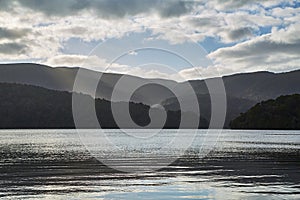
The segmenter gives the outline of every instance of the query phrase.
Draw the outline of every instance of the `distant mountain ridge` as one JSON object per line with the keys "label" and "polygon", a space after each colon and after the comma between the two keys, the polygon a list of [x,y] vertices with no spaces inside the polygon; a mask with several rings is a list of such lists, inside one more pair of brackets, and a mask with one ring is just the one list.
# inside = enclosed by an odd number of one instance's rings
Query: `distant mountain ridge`
{"label": "distant mountain ridge", "polygon": [[[186,82],[179,83],[171,80],[155,79],[146,79],[129,75],[115,74],[97,72],[85,69],[82,69],[88,74],[87,79],[97,79],[100,75],[101,77],[96,94],[96,98],[100,98],[112,101],[117,100],[112,98],[112,92],[115,88],[115,85],[121,78],[137,85],[145,85],[138,89],[132,96],[130,101],[137,103],[142,103],[149,106],[157,104],[161,104],[169,110],[174,111],[180,110],[176,96],[162,85],[167,86],[178,93],[181,99],[188,102],[190,98],[190,93],[186,93],[185,88],[187,84],[191,85],[198,97],[200,103],[201,113],[207,120],[210,120],[210,99],[208,90],[205,81],[215,82],[217,79],[213,78],[205,80],[193,80]],[[227,98],[227,113],[225,127],[229,127],[229,122],[240,114],[246,111],[257,103],[262,101],[275,98],[282,95],[287,95],[296,93],[300,93],[300,70],[277,74],[269,72],[258,72],[242,74],[237,74],[223,77]],[[63,67],[53,68],[48,66],[36,64],[2,64],[0,67],[0,83],[12,83],[25,84],[42,87],[47,89],[72,92],[75,78],[79,68],[71,68]],[[191,112],[195,108],[190,108],[182,111],[186,112]],[[121,93],[127,91],[117,91]]]}
{"label": "distant mountain ridge", "polygon": [[[50,67],[45,65],[35,64],[0,64],[0,83],[14,83],[25,84],[42,87],[48,89],[62,91],[67,91],[72,92],[73,90],[74,82],[79,68],[57,67]],[[129,75],[116,74],[108,73],[103,73],[90,70],[86,69],[82,69],[85,73],[87,75],[86,79],[93,79],[97,80],[100,76],[99,87],[95,97],[99,98],[103,98],[111,101],[111,94],[117,81],[122,77],[128,79],[132,80],[138,84],[145,84],[154,82],[158,83],[162,83],[165,85],[176,85],[175,81],[159,79],[145,79]],[[133,99],[133,101],[142,103],[146,99]],[[143,95],[136,95],[136,96],[142,98]],[[156,99],[155,95],[153,98]],[[149,93],[149,89],[147,92]]]}
{"label": "distant mountain ridge", "polygon": [[[275,98],[281,95],[291,94],[300,92],[300,87],[296,86],[300,84],[300,70],[282,73],[262,72],[244,73],[226,76],[221,79],[223,79],[227,94],[230,96],[252,100],[259,102],[260,101]],[[79,68],[57,67],[53,68],[45,65],[35,64],[0,64],[0,82],[5,83],[19,83],[43,87],[49,89],[64,91],[72,91],[73,89],[74,81]],[[125,77],[129,79],[134,79],[137,83],[141,83],[145,84],[154,82],[158,84],[162,83],[162,84],[167,85],[179,90],[183,84],[187,84],[187,82],[179,83],[171,80],[159,79],[146,79],[129,75],[106,73],[97,72],[85,69],[96,77],[101,76],[101,79],[99,85],[105,89],[100,91],[112,90],[114,85],[121,77]],[[188,81],[193,87],[197,94],[205,94],[208,92],[204,81],[214,81],[214,78],[204,80],[194,80]],[[96,97],[103,98],[110,95],[103,92]],[[147,94],[152,93],[148,89]],[[182,95],[184,95],[184,91],[181,91]],[[163,98],[167,99],[165,95]]]}
{"label": "distant mountain ridge", "polygon": [[[46,89],[41,87],[8,83],[0,83],[0,129],[43,129],[48,128],[63,129],[71,129],[75,128],[75,124],[72,109],[72,93],[63,91],[58,91]],[[140,126],[143,127],[147,126],[151,121],[149,117],[149,111],[150,107],[146,105],[129,102],[122,102],[114,103],[101,99],[94,99],[88,95],[78,94],[75,93],[76,98],[81,102],[86,102],[94,108],[96,112],[97,118],[95,124],[93,119],[89,120],[91,116],[89,111],[92,111],[90,106],[82,105],[78,118],[86,120],[91,123],[76,124],[76,128],[99,128],[99,123],[102,128],[110,129],[113,128],[120,128],[114,119],[111,109],[111,103],[120,110],[120,114],[124,113],[123,109],[126,109],[128,104],[130,108],[129,112],[133,121]],[[197,116],[192,113],[184,113],[173,111],[168,111],[165,124],[161,127],[159,127],[154,124],[149,128],[192,128],[187,125],[185,126],[180,126],[180,121],[182,116],[186,116],[192,120],[199,120],[199,116]],[[200,120],[198,128],[208,128],[208,123],[204,118],[200,118]],[[130,123],[123,123],[122,128],[133,128]]]}

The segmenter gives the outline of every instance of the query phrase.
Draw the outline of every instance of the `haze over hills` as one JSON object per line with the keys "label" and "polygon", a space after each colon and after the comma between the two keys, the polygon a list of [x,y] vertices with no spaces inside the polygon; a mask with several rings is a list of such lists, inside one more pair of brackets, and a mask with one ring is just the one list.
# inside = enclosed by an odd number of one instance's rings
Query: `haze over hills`
{"label": "haze over hills", "polygon": [[[300,70],[285,73],[259,72],[240,74],[238,74],[222,77],[226,91],[227,101],[227,111],[225,123],[225,127],[229,127],[229,122],[237,117],[242,113],[245,112],[257,103],[262,101],[276,98],[282,95],[286,95],[300,93]],[[209,93],[206,85],[206,81],[214,82],[218,80],[213,78],[212,79],[202,80],[195,80],[189,81],[197,94],[203,116],[208,119],[210,118],[210,102]],[[178,110],[179,106],[175,97],[163,101],[163,105],[171,110]],[[182,94],[181,98],[189,101],[190,99],[189,94]],[[188,111],[192,111],[193,107],[190,107]],[[179,85],[187,84],[185,83],[180,83]]]}
{"label": "haze over hills", "polygon": [[[7,83],[0,83],[0,128],[5,129],[19,129],[28,128],[32,129],[55,128],[75,128],[75,126],[72,109],[72,93],[68,92],[51,90],[35,86]],[[123,109],[127,109],[128,103],[126,102],[120,102],[112,103],[106,100],[100,99],[94,100],[91,96],[80,94],[75,94],[77,100],[83,103],[82,107],[78,108],[80,113],[77,119],[83,119],[88,121],[88,123],[76,124],[78,128],[99,128],[98,122],[101,126],[101,128],[120,128],[119,124],[117,124],[111,110],[111,103],[120,111],[120,114],[125,113]],[[197,116],[192,113],[184,113],[177,111],[168,111],[166,115],[166,122],[160,126],[156,125],[160,123],[152,123],[149,128],[176,128],[180,127],[181,117],[184,116],[199,123],[199,128],[208,128],[208,123],[205,119],[201,117],[199,122],[199,116]],[[135,123],[142,127],[148,126],[151,121],[149,114],[150,107],[146,105],[129,102],[129,112],[132,119]],[[97,116],[96,122],[90,115],[94,108]],[[130,123],[122,123],[122,128],[133,128]],[[181,128],[190,128],[188,123]],[[154,108],[151,112],[159,112],[159,110]]]}
{"label": "haze over hills", "polygon": [[[285,73],[259,72],[232,75],[223,77],[223,79],[227,95],[256,101],[260,101],[278,97],[278,96],[300,92],[299,82],[300,70]],[[76,75],[79,68],[57,67],[53,68],[48,66],[36,64],[0,64],[0,82],[14,83],[18,83],[38,86],[50,89],[65,91],[72,91]],[[178,90],[180,94],[185,95],[181,88],[184,85],[188,82],[178,83],[172,80],[160,79],[146,79],[129,75],[96,72],[86,69],[82,69],[85,71],[91,76],[86,78],[97,78],[101,76],[100,84],[101,92],[97,94],[97,97],[102,98],[109,97],[109,94],[117,81],[122,77],[125,79],[129,79],[137,84],[155,83],[165,85]],[[202,80],[193,80],[189,82],[195,90],[197,94],[204,94],[208,93],[205,81],[214,81],[214,77],[210,79]],[[166,100],[170,94],[158,94],[152,96],[153,99],[147,98],[141,100],[146,101],[151,101],[161,95],[160,100]],[[140,97],[155,92],[151,90],[147,90],[147,94],[135,95]],[[157,86],[152,89],[157,91]]]}
{"label": "haze over hills", "polygon": [[[16,83],[32,85],[54,90],[65,91],[73,91],[74,82],[79,68],[58,67],[54,68],[48,66],[36,64],[0,64],[0,82],[5,83]],[[133,76],[128,75],[105,73],[98,72],[85,69],[81,69],[84,73],[86,80],[94,80],[98,82],[99,77],[101,77],[98,90],[96,94],[96,98],[103,98],[111,101],[111,96],[114,86],[121,77],[126,81],[135,83],[143,85],[154,82],[158,84],[168,85],[172,87],[177,85],[175,81],[159,79],[145,79]],[[142,102],[146,104],[151,104],[151,102],[159,102],[160,100],[170,96],[162,93],[158,93],[150,98],[143,98],[148,94],[152,94],[154,93],[152,84],[147,87],[147,94],[136,94],[134,95],[136,99],[131,99],[135,102]],[[154,90],[157,90],[157,87],[154,87]]]}
{"label": "haze over hills", "polygon": [[[217,81],[217,79],[195,80],[179,83],[171,80],[155,79],[145,79],[128,75],[104,73],[97,72],[85,69],[83,69],[86,80],[96,80],[101,76],[97,91],[95,97],[105,99],[111,101],[119,101],[111,97],[114,89],[119,93],[124,93],[129,92],[115,87],[115,84],[122,78],[125,83],[129,83],[133,85],[145,85],[133,93],[130,102],[141,103],[148,105],[162,104],[167,109],[171,111],[177,111],[180,109],[178,103],[177,96],[189,103],[191,94],[184,89],[189,84],[193,87],[200,103],[201,115],[210,120],[210,98],[206,84],[206,80],[212,82]],[[260,72],[241,74],[222,77],[224,83],[227,97],[227,113],[225,127],[229,127],[229,122],[241,113],[246,111],[257,103],[261,101],[275,98],[282,95],[300,93],[300,70],[290,72],[277,74],[269,72]],[[47,89],[72,92],[73,90],[74,81],[79,68],[66,68],[68,67],[53,68],[48,66],[35,64],[2,64],[0,67],[0,83],[12,83],[25,84],[42,87]],[[194,111],[192,107],[183,112]],[[177,97],[168,88],[176,92]]]}

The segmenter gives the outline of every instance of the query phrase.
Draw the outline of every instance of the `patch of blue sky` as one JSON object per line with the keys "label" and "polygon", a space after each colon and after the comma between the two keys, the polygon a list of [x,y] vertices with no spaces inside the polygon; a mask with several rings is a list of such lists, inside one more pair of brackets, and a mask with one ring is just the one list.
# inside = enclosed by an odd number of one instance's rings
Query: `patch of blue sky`
{"label": "patch of blue sky", "polygon": [[234,43],[226,43],[226,44],[221,42],[219,38],[215,37],[206,37],[203,41],[198,44],[200,45],[205,49],[207,53],[210,53],[220,48],[227,47],[231,47],[238,43],[236,43],[232,42]]}
{"label": "patch of blue sky", "polygon": [[299,8],[300,6],[300,1],[299,0],[295,0],[297,1],[294,1],[293,6],[295,8]]}
{"label": "patch of blue sky", "polygon": [[49,23],[39,23],[33,26],[34,27],[47,27],[53,25],[55,25],[55,23],[51,23],[53,22]]}
{"label": "patch of blue sky", "polygon": [[63,48],[60,49],[61,52],[65,54],[74,55],[89,55],[95,47],[101,43],[103,41],[93,41],[87,42],[79,38],[71,37],[73,38],[70,38],[66,41],[63,44]]}
{"label": "patch of blue sky", "polygon": [[284,8],[282,9],[289,7],[293,8],[297,8],[300,7],[300,3],[299,0],[294,0],[293,2],[287,1],[280,1],[278,4],[266,7],[265,6],[265,10],[271,10],[275,8]]}
{"label": "patch of blue sky", "polygon": [[187,67],[193,67],[189,62],[179,55],[179,56],[169,51],[166,51],[162,49],[148,48],[150,49],[143,49],[137,50],[132,54],[127,54],[116,60],[117,63],[122,64],[129,65],[135,67],[152,64],[155,65],[155,64],[168,66],[172,68],[180,69],[184,69]]}
{"label": "patch of blue sky", "polygon": [[[272,28],[273,28],[276,26],[265,26],[263,27],[259,27],[259,30],[254,32],[255,34],[259,36],[271,33],[272,32]],[[288,25],[283,23],[278,25],[276,27],[278,29],[285,29],[287,26]]]}
{"label": "patch of blue sky", "polygon": [[204,49],[198,43],[190,42],[186,42],[175,44],[171,44],[169,41],[157,38],[157,35],[153,35],[149,32],[145,32],[141,33],[132,33],[128,34],[121,38],[116,38],[110,39],[97,46],[94,50],[92,54],[104,59],[109,62],[114,62],[119,64],[131,66],[135,67],[151,63],[157,63],[173,67],[176,70],[180,70],[184,69],[188,67],[199,66],[207,66],[211,64]]}
{"label": "patch of blue sky", "polygon": [[263,35],[271,33],[273,26],[265,26],[263,27],[259,27],[259,30],[254,33],[257,35]]}

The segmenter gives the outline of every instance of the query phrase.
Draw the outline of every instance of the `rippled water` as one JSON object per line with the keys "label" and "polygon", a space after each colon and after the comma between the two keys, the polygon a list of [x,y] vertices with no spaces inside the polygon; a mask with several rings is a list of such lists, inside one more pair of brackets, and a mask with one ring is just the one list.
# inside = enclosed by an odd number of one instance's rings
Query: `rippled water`
{"label": "rippled water", "polygon": [[[1,130],[0,135],[0,198],[7,199],[300,199],[300,131],[235,131],[225,130],[220,134],[209,133],[207,140],[203,141],[204,130],[200,131],[188,150],[178,159],[168,166],[160,165],[164,168],[154,171],[147,170],[134,173],[121,172],[113,168],[106,166],[92,156],[83,144],[78,134],[73,130]],[[117,142],[120,151],[134,153],[130,154],[130,158],[122,159],[123,155],[118,156],[118,152],[111,151],[104,146],[99,147],[104,155],[112,160],[116,160],[115,165],[130,167],[152,165],[157,165],[157,153],[154,157],[152,153],[156,151],[158,146],[165,143],[174,137],[174,130],[164,130],[162,135],[156,135],[155,139],[146,139],[146,143],[139,140],[130,140],[118,130],[109,130],[109,138]],[[180,149],[180,147],[171,148],[169,154],[175,158],[174,149]],[[187,129],[184,133],[186,138],[191,135]],[[163,157],[168,155],[168,149],[164,149]],[[208,153],[204,158],[203,152]],[[89,133],[94,133],[90,129]],[[138,131],[142,134],[143,130]]]}

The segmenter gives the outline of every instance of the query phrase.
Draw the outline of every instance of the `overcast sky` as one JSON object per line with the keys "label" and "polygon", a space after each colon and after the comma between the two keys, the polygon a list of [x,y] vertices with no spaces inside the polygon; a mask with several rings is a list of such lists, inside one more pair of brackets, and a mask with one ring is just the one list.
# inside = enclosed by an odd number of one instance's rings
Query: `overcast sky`
{"label": "overcast sky", "polygon": [[[170,0],[10,0],[0,0],[0,63],[19,62],[30,62],[46,64],[52,66],[82,66],[101,71],[117,56],[133,48],[144,48],[155,43],[156,48],[175,50],[181,49],[180,55],[191,62],[187,62],[183,59],[176,60],[175,56],[162,51],[152,50],[129,51],[127,57],[117,59],[108,71],[113,72],[131,74],[146,77],[159,77],[166,78],[171,74],[171,78],[178,79],[177,75],[189,79],[195,79],[236,73],[266,70],[276,72],[290,71],[300,68],[300,2],[296,0],[206,0],[192,1]],[[194,45],[196,44],[205,49],[207,55],[199,48]],[[162,65],[151,66],[149,71],[150,63],[159,63]],[[167,72],[168,67],[173,73]],[[149,68],[142,68],[147,64]]]}

